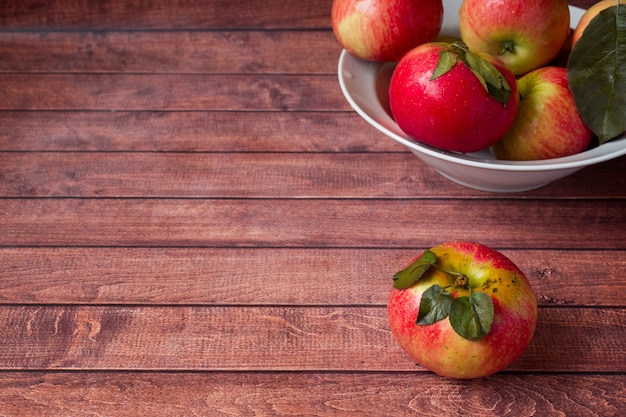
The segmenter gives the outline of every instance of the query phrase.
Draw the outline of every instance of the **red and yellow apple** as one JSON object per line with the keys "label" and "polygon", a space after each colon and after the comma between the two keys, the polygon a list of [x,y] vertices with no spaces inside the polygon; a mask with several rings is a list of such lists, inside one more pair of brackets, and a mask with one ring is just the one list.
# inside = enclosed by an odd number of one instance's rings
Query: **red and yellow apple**
{"label": "red and yellow apple", "polygon": [[[418,46],[406,54],[393,71],[389,88],[389,101],[392,114],[401,129],[416,140],[441,149],[460,152],[475,152],[488,147],[504,136],[514,119],[519,100],[515,76],[502,62],[495,57],[470,53],[460,44],[433,42]],[[486,68],[490,69],[484,77],[477,75]],[[441,71],[442,66],[447,67],[447,71]]]}
{"label": "red and yellow apple", "polygon": [[594,136],[593,132],[586,126],[577,110],[573,96],[569,88],[566,68],[552,66],[539,68],[525,75],[518,80],[518,86],[521,98],[518,111],[513,124],[502,139],[492,146],[491,151],[497,159],[514,160],[542,160],[566,156],[580,153],[588,148]]}
{"label": "red and yellow apple", "polygon": [[626,0],[602,0],[588,8],[585,12],[579,21],[574,31],[571,42],[572,42],[572,45],[581,37],[584,30],[588,25],[591,20],[601,12],[601,11],[613,6],[617,6],[618,2],[621,4],[626,4]]}
{"label": "red and yellow apple", "polygon": [[533,337],[537,320],[537,302],[530,283],[518,267],[500,252],[484,245],[472,242],[451,242],[436,246],[425,252],[405,269],[394,276],[394,284],[388,301],[387,314],[391,330],[401,348],[417,363],[442,376],[453,378],[478,378],[493,374],[512,364],[525,350]]}
{"label": "red and yellow apple", "polygon": [[436,38],[440,31],[443,19],[443,5],[442,0],[333,0],[331,11],[331,21],[334,34],[340,45],[353,55],[364,60],[396,62],[407,52],[420,44],[432,41]]}
{"label": "red and yellow apple", "polygon": [[569,10],[567,0],[463,0],[459,12],[459,26],[462,40],[472,51],[487,53],[498,57],[518,76],[547,64],[557,56],[568,37],[570,26]]}
{"label": "red and yellow apple", "polygon": [[557,66],[566,67],[568,63],[569,57],[570,56],[573,44],[572,43],[572,38],[575,30],[570,28],[567,38],[561,49],[554,59],[549,63],[544,66]]}

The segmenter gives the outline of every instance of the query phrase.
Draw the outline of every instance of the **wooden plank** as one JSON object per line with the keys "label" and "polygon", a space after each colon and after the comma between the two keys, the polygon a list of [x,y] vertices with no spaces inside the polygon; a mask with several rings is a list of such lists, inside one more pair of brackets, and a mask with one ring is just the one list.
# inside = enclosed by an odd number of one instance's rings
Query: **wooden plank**
{"label": "wooden plank", "polygon": [[336,75],[270,75],[260,74],[254,77],[242,74],[234,75],[155,74],[9,74],[0,74],[0,96],[4,97],[0,104],[0,110],[175,110],[183,111],[204,110],[324,111],[337,110],[345,111],[350,109],[340,90]]}
{"label": "wooden plank", "polygon": [[331,0],[315,0],[303,2],[296,0],[256,0],[253,4],[245,0],[178,0],[174,2],[166,0],[139,1],[129,0],[103,0],[88,2],[78,0],[41,2],[36,0],[3,0],[3,6],[0,10],[0,27],[7,29],[38,30],[36,29],[67,30],[85,29],[96,30],[125,29],[135,30],[150,29],[204,29],[249,28],[285,29],[296,28],[330,28]]}
{"label": "wooden plank", "polygon": [[[511,198],[519,195],[485,193],[458,186],[421,162],[411,153],[232,153],[140,153],[50,152],[42,153],[0,153],[0,194],[6,197],[39,197],[43,196],[66,197],[96,196],[101,197],[153,197],[268,198],[303,197],[312,198],[414,198],[424,196],[428,198],[469,196],[494,199]],[[626,176],[622,175],[624,158],[585,171],[540,191],[524,193],[518,197],[536,196],[594,198],[626,198]],[[233,180],[233,171],[238,173],[237,179]]]}
{"label": "wooden plank", "polygon": [[390,152],[398,151],[407,152],[407,148],[382,135],[353,112],[274,112],[269,116],[264,112],[209,112],[201,111],[167,112],[122,112],[38,111],[34,112],[14,111],[0,111],[0,151],[115,151],[176,152]]}
{"label": "wooden plank", "polygon": [[[474,240],[499,248],[625,249],[626,201],[564,201],[551,206],[537,199],[492,201],[478,200],[364,200],[288,199],[284,200],[142,199],[54,199],[0,199],[0,246],[132,246],[231,247],[336,247],[391,248],[429,247],[448,240]],[[582,234],[592,228],[594,233]]]}
{"label": "wooden plank", "polygon": [[140,415],[180,415],[182,410],[191,415],[287,416],[300,415],[331,416],[359,416],[396,417],[402,415],[472,415],[488,417],[550,415],[618,417],[626,407],[626,377],[622,375],[561,375],[555,374],[533,375],[503,373],[476,381],[454,381],[419,372],[362,374],[356,373],[136,373],[29,373],[0,373],[0,407],[8,415],[22,415],[26,409],[31,417],[57,415],[82,417],[86,414],[136,417]]}
{"label": "wooden plank", "polygon": [[[0,310],[0,369],[11,370],[69,369],[114,370],[245,370],[404,371],[416,370],[416,365],[397,345],[388,327],[385,307],[215,307],[49,306],[3,306]],[[623,353],[626,348],[626,308],[540,308],[536,333],[526,352],[511,366],[509,370],[544,372],[626,372]]]}
{"label": "wooden plank", "polygon": [[[386,305],[393,274],[420,253],[422,249],[314,249],[184,248],[0,248],[0,304],[88,304],[247,305],[293,305],[297,306],[334,305]],[[611,251],[504,250],[504,254],[514,261],[527,276],[533,287],[540,305],[626,307],[623,295],[626,291],[626,251]]]}
{"label": "wooden plank", "polygon": [[[4,0],[3,6],[0,10],[0,27],[7,29],[39,30],[48,29],[91,29],[100,30],[123,29],[141,30],[149,28],[154,29],[204,29],[249,28],[287,29],[298,28],[330,28],[330,20],[331,0],[310,0],[305,2],[294,0],[257,0],[252,8],[249,1],[241,0],[179,0],[174,3],[163,0],[154,0],[149,2],[128,0],[102,0],[95,2],[85,2],[78,0],[40,2],[36,0]],[[586,8],[598,0],[569,0],[570,4]]]}
{"label": "wooden plank", "polygon": [[150,73],[225,74],[239,73],[308,74],[336,74],[341,47],[330,30],[312,31],[228,31],[102,32],[0,32],[0,72],[39,73],[43,72]]}
{"label": "wooden plank", "polygon": [[[0,154],[0,160],[6,161],[0,167],[0,194],[7,197],[22,196],[181,197],[241,198],[246,197],[381,197],[394,195],[403,197],[427,194],[420,178],[420,163],[411,153],[390,154],[308,153],[270,154],[262,153],[213,153],[209,154],[165,153],[24,153]],[[437,183],[443,187],[445,179],[441,178]],[[237,172],[237,180],[233,179],[233,172]]]}

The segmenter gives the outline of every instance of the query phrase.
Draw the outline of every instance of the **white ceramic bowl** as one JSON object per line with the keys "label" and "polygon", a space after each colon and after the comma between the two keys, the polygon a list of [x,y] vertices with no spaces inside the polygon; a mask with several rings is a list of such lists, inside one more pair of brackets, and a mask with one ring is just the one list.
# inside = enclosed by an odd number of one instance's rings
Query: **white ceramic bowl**
{"label": "white ceramic bowl", "polygon": [[[393,64],[369,62],[355,58],[344,50],[339,58],[338,75],[341,89],[345,97],[353,109],[372,126],[391,138],[406,146],[423,161],[432,167],[445,177],[459,184],[479,190],[497,192],[518,192],[538,188],[571,174],[585,167],[615,158],[626,154],[626,137],[623,135],[604,144],[575,155],[539,161],[506,161],[496,160],[488,150],[467,154],[445,151],[417,142],[404,133],[393,119],[389,110],[387,92],[388,84],[393,68]],[[462,0],[444,0],[444,21],[440,35],[449,35],[458,36],[458,10]],[[571,26],[575,27],[584,12],[583,9],[570,6]]]}

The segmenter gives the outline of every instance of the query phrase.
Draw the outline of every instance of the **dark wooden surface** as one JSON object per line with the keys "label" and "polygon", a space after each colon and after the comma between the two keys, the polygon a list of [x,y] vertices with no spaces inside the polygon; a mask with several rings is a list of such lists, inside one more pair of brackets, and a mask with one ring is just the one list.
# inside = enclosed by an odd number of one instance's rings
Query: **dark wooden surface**
{"label": "dark wooden surface", "polygon": [[[351,111],[339,88],[335,71],[340,50],[330,29],[330,0],[78,1],[4,0],[0,6],[0,416],[441,416],[621,416],[626,407],[626,159],[622,158],[591,167],[539,190],[516,194],[495,194],[469,190],[444,179],[397,144],[379,134]],[[501,250],[527,272],[540,304],[536,337],[522,357],[503,372],[477,381],[445,380],[412,363],[395,344],[387,325],[385,307],[393,273],[424,248],[456,238],[476,240]],[[593,0],[572,3],[587,8]]]}

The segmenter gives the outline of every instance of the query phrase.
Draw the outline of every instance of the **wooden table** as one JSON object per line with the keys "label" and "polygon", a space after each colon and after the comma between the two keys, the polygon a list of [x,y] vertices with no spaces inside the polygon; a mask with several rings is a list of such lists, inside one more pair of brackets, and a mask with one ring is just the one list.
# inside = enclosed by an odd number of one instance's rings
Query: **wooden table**
{"label": "wooden table", "polygon": [[[399,416],[403,415],[542,416],[622,416],[626,407],[626,158],[599,164],[536,191],[514,194],[485,193],[458,186],[435,173],[402,147],[378,133],[349,108],[338,87],[336,67],[340,51],[328,23],[331,0],[79,1],[3,0],[0,17],[0,416]],[[501,250],[528,274],[540,303],[538,328],[531,346],[515,364],[492,377],[473,381],[445,380],[414,364],[397,346],[388,328],[385,308],[393,274],[420,251],[443,241],[473,239]]]}

